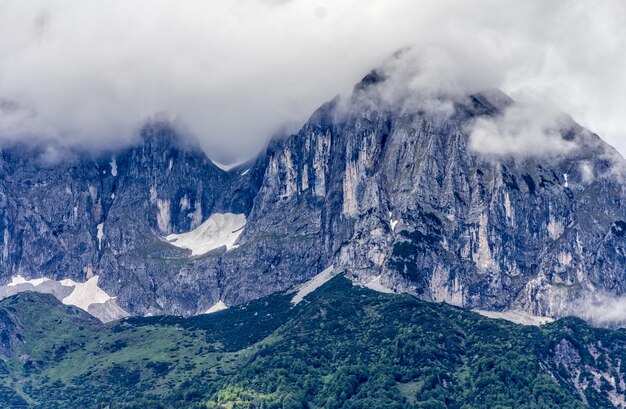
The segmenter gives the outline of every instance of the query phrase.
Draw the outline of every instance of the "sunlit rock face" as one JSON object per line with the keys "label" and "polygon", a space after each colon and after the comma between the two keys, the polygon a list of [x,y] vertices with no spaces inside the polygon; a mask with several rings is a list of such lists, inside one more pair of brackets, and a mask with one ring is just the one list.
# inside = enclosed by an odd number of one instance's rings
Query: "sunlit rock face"
{"label": "sunlit rock face", "polygon": [[[200,149],[181,139],[165,123],[146,126],[136,146],[99,156],[75,153],[54,163],[42,161],[42,152],[21,146],[5,146],[0,154],[0,280],[6,284],[15,276],[84,282],[97,274],[100,287],[115,299],[120,308],[132,314],[198,314],[221,302],[231,306],[300,284],[333,265],[363,285],[375,281],[381,288],[411,293],[425,299],[486,310],[519,310],[547,318],[572,313],[573,301],[593,292],[615,297],[626,293],[626,200],[620,168],[625,160],[597,137],[571,121],[562,121],[555,135],[563,141],[546,148],[517,151],[512,147],[494,149],[483,130],[478,141],[472,138],[475,123],[500,117],[514,102],[499,92],[440,98],[437,103],[396,105],[380,102],[376,91],[386,83],[382,75],[370,74],[358,85],[349,101],[337,99],[323,105],[296,134],[273,140],[256,159],[227,171],[216,167]],[[215,221],[229,213],[228,223]],[[210,246],[200,242],[202,237],[210,237]]]}

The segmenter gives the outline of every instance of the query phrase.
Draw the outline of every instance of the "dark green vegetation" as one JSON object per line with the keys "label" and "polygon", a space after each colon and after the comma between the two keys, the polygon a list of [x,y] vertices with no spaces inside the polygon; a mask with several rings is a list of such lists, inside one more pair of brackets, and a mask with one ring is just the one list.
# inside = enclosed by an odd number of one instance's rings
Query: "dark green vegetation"
{"label": "dark green vegetation", "polygon": [[537,329],[489,319],[448,305],[423,302],[407,295],[387,295],[352,286],[348,280],[338,276],[292,308],[289,294],[276,295],[210,315],[184,319],[172,317],[134,318],[106,325],[73,308],[62,305],[50,296],[26,292],[0,302],[0,350],[5,355],[0,364],[0,401],[4,407],[81,408],[437,408],[560,408],[611,407],[624,396],[623,380],[626,374],[618,362],[626,362],[626,332],[590,328],[583,321],[569,318]]}

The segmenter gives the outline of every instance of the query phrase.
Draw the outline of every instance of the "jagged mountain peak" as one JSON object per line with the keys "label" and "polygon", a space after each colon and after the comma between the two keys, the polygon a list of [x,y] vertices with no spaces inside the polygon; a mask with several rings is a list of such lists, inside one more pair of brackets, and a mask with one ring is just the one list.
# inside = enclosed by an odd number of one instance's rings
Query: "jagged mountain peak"
{"label": "jagged mountain peak", "polygon": [[[532,137],[546,128],[542,123],[522,134],[515,126],[533,123],[534,111],[515,112],[518,106],[500,91],[490,90],[457,98],[427,95],[423,101],[397,109],[379,98],[374,89],[387,85],[376,69],[355,87],[356,101],[335,98],[318,109],[300,131],[291,136],[273,139],[255,161],[225,172],[216,168],[201,150],[181,148],[179,135],[166,123],[150,123],[141,131],[142,143],[97,162],[83,160],[70,174],[57,168],[39,172],[16,160],[11,183],[1,184],[0,219],[2,280],[7,283],[16,275],[59,279],[69,278],[82,283],[97,274],[102,288],[129,314],[194,314],[205,311],[220,301],[230,306],[295,286],[332,265],[344,270],[354,281],[465,307],[493,310],[517,309],[546,317],[580,313],[567,308],[589,292],[602,291],[615,296],[626,293],[624,238],[617,228],[624,220],[624,193],[619,181],[607,177],[611,166],[601,155],[605,146],[575,127],[555,148],[582,138],[596,148],[571,150],[549,157]],[[171,244],[166,237],[192,232],[215,214],[245,215],[245,222],[234,243],[225,249],[197,254]],[[483,125],[483,139],[476,143],[475,125]],[[504,130],[511,133],[500,143],[492,136]]]}
{"label": "jagged mountain peak", "polygon": [[163,120],[153,120],[145,123],[139,131],[139,140],[136,146],[151,149],[164,151],[167,150],[175,150],[191,152],[196,152],[204,154],[197,140],[174,126],[171,122]]}
{"label": "jagged mountain peak", "polygon": [[505,109],[515,103],[506,93],[498,89],[490,89],[467,96],[468,102],[466,102],[465,107],[469,109],[470,113],[477,115],[497,115],[503,113]]}
{"label": "jagged mountain peak", "polygon": [[353,89],[353,93],[358,93],[366,90],[373,85],[380,84],[385,81],[386,77],[380,70],[375,69],[370,71],[367,75],[364,76],[362,80],[355,85]]}

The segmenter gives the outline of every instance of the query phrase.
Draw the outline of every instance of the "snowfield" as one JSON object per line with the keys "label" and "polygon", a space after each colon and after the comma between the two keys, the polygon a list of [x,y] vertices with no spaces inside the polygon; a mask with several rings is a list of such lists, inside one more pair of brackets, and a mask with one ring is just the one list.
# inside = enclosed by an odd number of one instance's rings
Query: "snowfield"
{"label": "snowfield", "polygon": [[246,218],[244,214],[224,213],[226,214],[214,213],[203,223],[195,229],[186,233],[167,235],[166,239],[169,243],[177,247],[192,250],[192,256],[197,256],[205,254],[210,251],[224,246],[229,250],[236,247],[235,243],[243,230],[246,223]]}
{"label": "snowfield", "polygon": [[91,304],[102,304],[114,298],[98,287],[99,276],[95,275],[85,282],[83,283],[79,283],[69,279],[62,280],[61,284],[65,286],[73,286],[74,288],[71,294],[63,299],[62,302],[67,305],[73,305],[87,311]]}
{"label": "snowfield", "polygon": [[115,320],[130,315],[115,303],[115,297],[112,297],[98,286],[99,275],[95,275],[83,283],[77,282],[71,279],[65,279],[57,281],[44,277],[33,279],[26,279],[19,275],[12,277],[11,282],[4,286],[0,286],[0,299],[8,297],[24,291],[32,291],[51,294],[65,304],[77,307],[89,313],[104,322]]}
{"label": "snowfield", "polygon": [[47,281],[49,281],[49,279],[44,277],[35,279],[26,279],[20,275],[19,275],[12,277],[12,281],[6,286],[14,287],[23,284],[30,284],[34,286],[37,286]]}
{"label": "snowfield", "polygon": [[297,292],[294,296],[291,301],[292,304],[296,305],[302,301],[304,297],[311,293],[335,276],[337,273],[332,265],[314,277],[308,281],[299,286]]}

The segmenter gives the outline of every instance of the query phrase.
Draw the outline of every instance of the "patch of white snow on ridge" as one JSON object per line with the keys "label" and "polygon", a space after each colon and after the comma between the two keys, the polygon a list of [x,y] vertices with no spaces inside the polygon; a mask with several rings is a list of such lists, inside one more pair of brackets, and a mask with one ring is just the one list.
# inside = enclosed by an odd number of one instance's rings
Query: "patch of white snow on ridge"
{"label": "patch of white snow on ridge", "polygon": [[33,279],[26,279],[22,276],[18,275],[13,277],[11,282],[4,286],[0,286],[0,299],[14,295],[24,291],[34,291],[53,295],[62,302],[67,305],[72,305],[80,308],[104,322],[115,320],[130,315],[115,303],[115,297],[110,296],[98,286],[98,275],[92,276],[87,282],[81,283],[75,281],[71,279],[65,279],[58,281],[45,277]]}
{"label": "patch of white snow on ridge", "polygon": [[331,266],[321,272],[305,283],[298,287],[298,291],[292,299],[291,303],[295,305],[302,301],[304,297],[313,292],[324,284],[336,275],[336,273],[333,266]]}
{"label": "patch of white snow on ridge", "polygon": [[220,300],[216,303],[206,311],[205,310],[204,314],[209,314],[224,310],[228,308],[228,306],[222,301]]}
{"label": "patch of white snow on ridge", "polygon": [[20,275],[16,275],[18,276],[13,276],[11,282],[6,285],[9,286],[16,286],[22,284],[30,284],[34,286],[36,286],[50,280],[51,279],[49,279],[45,277],[34,279],[26,279],[22,276]]}
{"label": "patch of white snow on ridge", "polygon": [[165,237],[169,243],[177,247],[192,250],[192,256],[198,256],[223,246],[228,250],[236,247],[234,243],[240,235],[246,223],[246,218],[244,214],[224,213],[226,214],[214,213],[208,219],[195,229],[186,233],[176,234],[171,234]]}
{"label": "patch of white snow on ridge", "polygon": [[75,286],[79,284],[75,281],[71,279],[63,279],[59,281],[60,284],[64,286]]}
{"label": "patch of white snow on ridge", "polygon": [[75,286],[75,287],[71,294],[63,299],[62,302],[67,305],[73,305],[86,311],[88,311],[88,307],[92,304],[101,304],[113,298],[106,293],[105,291],[98,287],[99,276],[95,275],[84,283],[78,283],[70,279],[62,280],[60,284],[67,286]]}
{"label": "patch of white snow on ridge", "polygon": [[250,168],[246,169],[243,173],[242,171],[241,176],[245,176],[250,170]]}
{"label": "patch of white snow on ridge", "polygon": [[568,174],[566,173],[563,174],[564,178],[564,187],[569,187],[568,180]]}
{"label": "patch of white snow on ridge", "polygon": [[508,310],[499,312],[497,311],[490,311],[475,309],[472,311],[492,319],[502,319],[522,325],[529,325],[540,326],[554,321],[554,318],[533,315],[524,311],[516,310]]}

